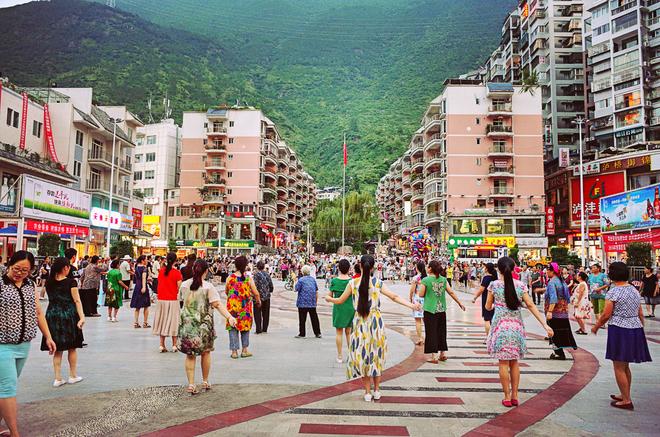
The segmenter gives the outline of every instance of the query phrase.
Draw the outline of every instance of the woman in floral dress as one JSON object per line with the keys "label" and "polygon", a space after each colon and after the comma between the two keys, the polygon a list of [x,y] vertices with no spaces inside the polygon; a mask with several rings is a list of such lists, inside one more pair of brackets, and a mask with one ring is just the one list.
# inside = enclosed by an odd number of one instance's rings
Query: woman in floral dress
{"label": "woman in floral dress", "polygon": [[234,262],[236,270],[227,280],[226,284],[227,302],[227,309],[232,316],[236,318],[237,322],[235,326],[227,324],[227,328],[230,342],[231,358],[235,359],[239,358],[238,352],[239,346],[239,332],[240,334],[241,359],[253,356],[248,350],[249,342],[249,336],[253,321],[253,309],[252,300],[254,299],[258,307],[261,307],[260,295],[252,278],[245,274],[248,263],[246,256],[238,256]]}
{"label": "woman in floral dress", "polygon": [[215,309],[227,319],[227,323],[231,326],[236,326],[236,320],[225,308],[221,303],[219,294],[214,286],[209,282],[203,280],[208,270],[208,263],[198,258],[193,265],[193,278],[185,281],[181,284],[180,293],[183,303],[180,316],[180,322],[178,332],[178,350],[186,355],[185,368],[188,381],[188,393],[193,395],[198,393],[194,380],[195,372],[196,357],[201,355],[202,379],[202,388],[205,392],[211,388],[208,379],[211,363],[211,356],[210,352],[214,350],[214,341],[216,337],[213,319],[213,309]]}
{"label": "woman in floral dress", "polygon": [[585,328],[585,320],[590,320],[591,318],[592,307],[589,299],[588,278],[587,274],[584,272],[579,272],[576,276],[577,284],[573,293],[571,296],[571,303],[573,306],[574,312],[574,316],[580,328],[575,332],[579,335],[587,335]]}
{"label": "woman in floral dress", "polygon": [[[380,295],[383,294],[395,302],[416,311],[421,311],[421,305],[407,302],[385,287],[382,281],[372,277],[375,260],[371,255],[363,255],[360,261],[361,276],[351,281],[338,299],[327,295],[324,300],[337,305],[344,303],[350,296],[356,309],[350,339],[347,375],[349,379],[361,377],[365,388],[364,400],[369,402],[373,399],[378,400],[382,397],[379,389],[381,376],[385,363],[385,358],[387,347],[384,325],[380,310]],[[373,396],[371,389],[371,380],[374,384]]]}
{"label": "woman in floral dress", "polygon": [[518,406],[518,390],[520,378],[520,372],[518,360],[523,358],[527,351],[524,325],[521,313],[523,302],[547,332],[549,338],[554,335],[553,331],[547,324],[532,301],[527,292],[527,287],[521,282],[512,278],[515,262],[509,257],[501,257],[497,264],[501,279],[490,282],[486,305],[486,309],[495,311],[491,324],[491,329],[487,338],[487,350],[492,357],[499,360],[499,375],[504,394],[504,399],[501,403],[506,407]]}

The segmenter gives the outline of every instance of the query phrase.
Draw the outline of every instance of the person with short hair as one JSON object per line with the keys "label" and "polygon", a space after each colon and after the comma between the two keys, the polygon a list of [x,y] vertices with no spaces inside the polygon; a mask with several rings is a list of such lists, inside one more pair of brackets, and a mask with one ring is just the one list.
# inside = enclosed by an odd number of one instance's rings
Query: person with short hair
{"label": "person with short hair", "polygon": [[[348,300],[342,304],[334,304],[332,314],[333,326],[336,330],[336,338],[337,356],[336,361],[341,364],[343,361],[342,349],[343,337],[346,337],[347,346],[349,346],[351,329],[355,312],[351,301]],[[341,259],[338,263],[339,275],[331,279],[329,286],[329,295],[334,298],[338,298],[342,295],[351,279],[350,272],[350,265],[349,261],[345,259]]]}
{"label": "person with short hair", "polygon": [[131,256],[127,254],[122,257],[119,269],[121,273],[121,281],[129,287],[125,289],[123,298],[128,300],[129,296],[129,291],[131,287],[131,275],[135,274],[131,266],[131,260],[132,260]]}
{"label": "person with short hair", "polygon": [[267,333],[270,315],[270,301],[274,288],[272,280],[266,269],[265,262],[261,260],[256,263],[257,272],[253,275],[253,279],[260,296],[261,302],[261,306],[254,307],[256,330],[256,334]]}
{"label": "person with short hair", "polygon": [[80,278],[80,296],[82,303],[84,313],[86,317],[99,317],[102,316],[98,313],[97,308],[98,295],[102,276],[107,270],[105,266],[99,265],[99,257],[95,255],[91,257]]}
{"label": "person with short hair", "polygon": [[318,301],[318,285],[315,278],[310,277],[311,269],[309,265],[304,265],[301,269],[301,276],[296,283],[294,289],[297,294],[296,306],[297,306],[299,318],[299,332],[296,338],[306,338],[306,323],[307,315],[309,314],[311,321],[314,334],[317,338],[321,338],[321,332],[319,319],[316,309]]}
{"label": "person with short hair", "polygon": [[642,279],[641,295],[644,299],[646,305],[647,313],[646,318],[655,318],[655,308],[657,303],[660,299],[658,296],[660,292],[660,289],[657,276],[654,272],[652,266],[646,266],[643,278]]}
{"label": "person with short hair", "polygon": [[130,307],[134,309],[134,328],[140,328],[139,319],[140,308],[143,312],[143,328],[151,328],[148,322],[149,314],[149,310],[151,303],[150,295],[148,291],[147,282],[146,257],[142,255],[136,259],[135,276],[135,287],[131,299]]}
{"label": "person with short hair", "polygon": [[606,291],[609,286],[608,276],[602,271],[600,264],[596,263],[591,266],[591,272],[588,277],[589,279],[590,297],[594,313],[595,320],[598,320],[603,311],[605,304]]}
{"label": "person with short hair", "polygon": [[610,406],[621,409],[633,410],[634,406],[631,397],[631,391],[632,375],[629,363],[640,363],[652,361],[644,331],[644,315],[637,290],[628,282],[629,278],[628,266],[622,262],[613,262],[608,269],[610,281],[613,285],[607,293],[605,305],[601,315],[591,331],[596,336],[601,327],[608,323],[606,359],[612,360],[616,382],[619,389],[619,395],[610,395],[612,401]]}

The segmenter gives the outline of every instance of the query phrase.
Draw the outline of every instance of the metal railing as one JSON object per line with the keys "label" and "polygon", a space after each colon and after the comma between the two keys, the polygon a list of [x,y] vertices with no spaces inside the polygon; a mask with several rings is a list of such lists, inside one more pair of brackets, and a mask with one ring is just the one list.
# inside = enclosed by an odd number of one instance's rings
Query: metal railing
{"label": "metal railing", "polygon": [[487,130],[486,128],[487,133],[512,133],[512,126],[487,124]]}

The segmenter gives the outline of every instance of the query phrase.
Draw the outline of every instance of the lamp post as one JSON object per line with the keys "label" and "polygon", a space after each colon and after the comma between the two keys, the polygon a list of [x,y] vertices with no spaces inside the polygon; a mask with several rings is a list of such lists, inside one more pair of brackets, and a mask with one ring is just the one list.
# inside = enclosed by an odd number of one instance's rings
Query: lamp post
{"label": "lamp post", "polygon": [[[586,253],[587,247],[585,243],[585,229],[586,225],[585,221],[584,200],[584,179],[583,156],[583,148],[582,127],[585,121],[581,116],[572,121],[572,123],[578,126],[579,140],[579,167],[580,189],[580,194],[581,232],[582,254],[581,260],[583,267],[587,268],[586,261]],[[586,236],[587,240],[588,242],[588,236]]]}
{"label": "lamp post", "polygon": [[108,221],[107,226],[107,233],[106,242],[107,252],[107,256],[110,257],[111,225],[112,202],[113,200],[113,190],[115,159],[116,134],[117,124],[122,122],[122,120],[117,118],[110,118],[110,120],[113,124],[113,139],[112,144],[111,165],[111,169],[109,189]]}

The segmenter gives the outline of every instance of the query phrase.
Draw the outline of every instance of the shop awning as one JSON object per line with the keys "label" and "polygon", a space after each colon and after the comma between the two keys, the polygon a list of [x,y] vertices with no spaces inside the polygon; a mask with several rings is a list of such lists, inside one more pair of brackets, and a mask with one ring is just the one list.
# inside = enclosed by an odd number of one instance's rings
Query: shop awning
{"label": "shop awning", "polygon": [[[17,227],[15,226],[9,226],[4,228],[0,228],[0,235],[10,236],[16,236],[17,232]],[[24,230],[24,235],[28,235],[35,236],[39,234],[35,231]]]}

